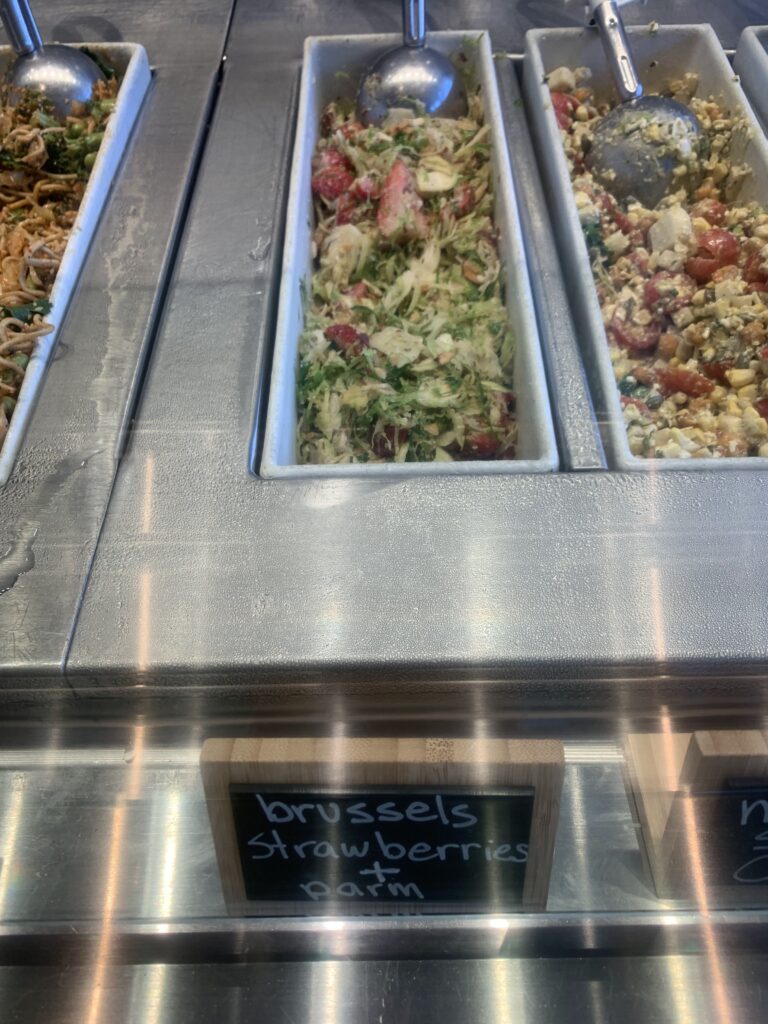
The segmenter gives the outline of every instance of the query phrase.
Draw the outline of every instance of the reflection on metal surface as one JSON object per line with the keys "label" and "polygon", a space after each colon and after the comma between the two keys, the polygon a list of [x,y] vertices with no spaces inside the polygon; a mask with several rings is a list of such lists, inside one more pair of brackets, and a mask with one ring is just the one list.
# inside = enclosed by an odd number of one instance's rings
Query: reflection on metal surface
{"label": "reflection on metal surface", "polygon": [[338,962],[331,961],[312,964],[311,974],[308,1024],[342,1024],[345,1019],[340,1006],[340,997],[342,982],[342,973],[348,971],[348,966]]}
{"label": "reflection on metal surface", "polygon": [[137,636],[136,667],[139,674],[144,674],[147,670],[149,664],[151,632],[151,601],[152,575],[150,571],[145,570],[140,573],[139,587]]}
{"label": "reflection on metal surface", "polygon": [[152,454],[148,454],[145,462],[143,496],[142,523],[141,532],[146,535],[152,533],[152,509],[154,497],[153,491],[155,458]]}
{"label": "reflection on metal surface", "polygon": [[135,1017],[144,1024],[162,1024],[166,1021],[165,1012],[166,983],[168,975],[168,964],[153,964],[147,968],[146,973],[137,974],[136,979],[140,984],[136,986]]}
{"label": "reflection on metal surface", "polygon": [[145,728],[142,724],[136,726],[133,735],[132,754],[125,793],[118,795],[113,812],[107,861],[107,869],[101,909],[101,930],[96,956],[92,983],[87,1005],[85,1019],[86,1024],[101,1024],[104,995],[110,969],[111,949],[120,889],[126,814],[130,802],[139,799],[142,787]]}
{"label": "reflection on metal surface", "polygon": [[2,820],[2,845],[0,849],[0,921],[4,920],[8,917],[6,903],[8,888],[14,875],[19,869],[15,859],[17,842],[22,819],[24,798],[23,778],[18,780],[11,780],[10,797],[8,801],[6,812]]}
{"label": "reflection on metal surface", "polygon": [[120,867],[126,809],[124,802],[120,802],[114,809],[107,864],[107,875],[104,888],[100,938],[97,951],[94,973],[85,1009],[84,1019],[86,1024],[100,1024],[102,1005],[109,967],[109,958],[113,927],[113,922],[120,878]]}
{"label": "reflection on metal surface", "polygon": [[[689,871],[696,904],[701,916],[702,937],[709,968],[717,1024],[734,1024],[729,1003],[726,980],[723,975],[722,966],[723,959],[711,921],[711,913],[704,872],[702,851],[699,839],[694,802],[689,793],[680,793],[678,797],[682,802]],[[660,717],[662,734],[665,738],[666,763],[665,768],[665,782],[669,786],[669,780],[678,778],[672,748],[672,725],[668,707],[662,707]]]}

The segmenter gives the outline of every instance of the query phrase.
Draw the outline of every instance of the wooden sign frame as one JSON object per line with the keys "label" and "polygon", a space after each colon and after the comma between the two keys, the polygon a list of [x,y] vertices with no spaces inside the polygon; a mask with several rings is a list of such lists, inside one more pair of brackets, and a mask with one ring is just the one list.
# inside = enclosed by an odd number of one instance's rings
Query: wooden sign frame
{"label": "wooden sign frame", "polygon": [[[248,900],[239,852],[231,792],[232,786],[288,787],[296,791],[342,793],[346,790],[417,788],[462,790],[477,796],[533,789],[533,810],[522,901],[523,910],[545,909],[548,892],[564,774],[564,754],[562,742],[550,740],[529,741],[416,738],[265,738],[257,739],[209,739],[201,752],[201,771],[226,905],[231,916],[339,914],[339,905],[276,901],[257,902]],[[389,903],[343,906],[343,913],[441,913],[462,912],[455,903]]]}
{"label": "wooden sign frame", "polygon": [[754,905],[768,901],[768,884],[727,884],[706,879],[705,840],[697,814],[697,798],[728,792],[737,781],[763,782],[768,789],[768,732],[757,730],[710,730],[691,733],[630,734],[625,741],[626,785],[634,817],[641,833],[641,850],[657,894],[660,898],[727,906]]}

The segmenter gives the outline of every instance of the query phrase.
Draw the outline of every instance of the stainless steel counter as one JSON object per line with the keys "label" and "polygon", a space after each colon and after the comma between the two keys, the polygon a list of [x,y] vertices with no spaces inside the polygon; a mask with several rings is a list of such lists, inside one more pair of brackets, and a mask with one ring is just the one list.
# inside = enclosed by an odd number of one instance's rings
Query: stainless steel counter
{"label": "stainless steel counter", "polygon": [[[293,104],[303,38],[308,34],[396,30],[400,2],[238,2],[218,92],[214,84],[227,25],[227,4],[144,2],[74,16],[57,0],[53,11],[71,37],[114,32],[145,42],[156,67],[155,89],[91,258],[18,473],[0,497],[0,574],[25,570],[0,600],[0,708],[0,781],[0,1023],[210,1020],[516,1022],[578,1019],[730,1024],[760,1017],[765,1004],[765,913],[664,908],[649,889],[622,782],[618,738],[632,727],[763,722],[768,672],[768,473],[624,476],[604,471],[597,434],[580,415],[588,401],[546,210],[541,205],[511,56],[498,58],[506,121],[524,204],[562,455],[572,471],[545,478],[294,484],[260,480],[249,472],[269,356]],[[225,918],[196,761],[206,735],[324,733],[352,734],[551,735],[567,739],[567,772],[548,914],[501,918],[313,922],[233,921]],[[429,19],[435,27],[489,28],[500,53],[519,54],[526,28],[578,22],[582,4],[434,0]],[[712,21],[726,46],[734,47],[741,25],[766,19],[761,3],[655,2],[629,12],[629,20]],[[132,429],[123,431],[150,341],[153,349]],[[196,160],[213,94],[217,102],[198,175]],[[80,375],[79,400],[62,390]],[[173,230],[185,221],[178,255]]]}
{"label": "stainless steel counter", "polygon": [[[82,1024],[95,1005],[105,1020],[134,1024],[203,1024],[212,1020],[265,1022],[278,1021],[288,1024],[402,1024],[406,1021],[434,1022],[455,1020],[465,1024],[565,1024],[575,1021],[669,1024],[759,1020],[764,1012],[763,955],[730,958],[726,984],[719,989],[720,1007],[727,1005],[727,1015],[712,1016],[713,1004],[706,957],[683,956],[670,959],[642,956],[630,961],[608,957],[558,961],[527,960],[370,962],[355,965],[341,960],[307,963],[209,965],[204,972],[196,965],[162,964],[114,968],[98,1004],[93,998],[92,971],[80,967],[63,971],[61,967],[0,968],[0,992],[4,1006],[4,1024]],[[64,975],[68,988],[59,990]]]}
{"label": "stainless steel counter", "polygon": [[[543,477],[296,483],[259,480],[248,471],[252,426],[269,360],[292,105],[302,41],[307,32],[385,30],[399,14],[397,4],[292,5],[242,4],[236,11],[218,107],[188,223],[187,235],[127,454],[121,466],[66,671],[81,697],[132,679],[159,689],[183,683],[317,683],[344,676],[347,687],[383,686],[397,678],[559,680],[554,699],[561,706],[589,701],[585,679],[745,674],[763,679],[768,651],[768,552],[765,510],[768,473],[627,476],[601,471],[596,437],[579,433],[586,401],[568,310],[564,304],[547,216],[530,188],[523,193],[541,287],[553,320],[544,334],[562,445],[578,471]],[[434,24],[490,25],[499,49],[520,48],[523,28],[553,19],[553,5],[515,6],[509,20],[489,4],[433,5]],[[510,60],[500,59],[507,121],[516,163],[530,183],[536,174]],[[658,701],[658,690],[633,687],[632,699]],[[697,17],[717,16],[716,5],[699,5]],[[653,3],[641,11],[645,19],[662,13]],[[691,7],[677,3],[671,9],[684,19]]]}
{"label": "stainless steel counter", "polygon": [[168,31],[179,9],[167,0],[138,0],[129,4],[58,1],[39,12],[42,35],[65,41],[136,41],[146,45],[155,79],[89,255],[17,467],[8,485],[0,490],[0,672],[53,676],[61,686],[61,673],[142,374],[144,356],[150,345],[175,251],[189,186],[204,133],[206,116],[214,91],[230,15],[230,0],[192,0],[184,5],[185,31]]}
{"label": "stainless steel counter", "polygon": [[[31,751],[24,730],[0,730],[0,1020],[83,1022],[206,1020],[225,1013],[225,1020],[366,1021],[402,1020],[503,1022],[534,1019],[735,1024],[755,1013],[766,993],[759,966],[764,947],[765,914],[664,908],[649,889],[623,788],[619,750],[609,742],[566,743],[566,780],[547,914],[480,917],[240,920],[226,919],[198,767],[200,730],[85,725],[50,730]],[[714,997],[716,1015],[707,1016]]]}

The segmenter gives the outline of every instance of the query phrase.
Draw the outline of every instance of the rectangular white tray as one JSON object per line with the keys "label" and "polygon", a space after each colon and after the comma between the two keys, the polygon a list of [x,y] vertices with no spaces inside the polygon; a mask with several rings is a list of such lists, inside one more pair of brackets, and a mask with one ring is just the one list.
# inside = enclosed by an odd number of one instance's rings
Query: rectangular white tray
{"label": "rectangular white tray", "polygon": [[[103,56],[122,76],[114,111],[109,121],[57,274],[50,298],[51,308],[46,321],[54,325],[54,330],[39,341],[31,357],[4,443],[0,449],[0,487],[8,481],[36,406],[69,304],[113,182],[151,80],[151,74],[146,52],[141,45],[129,43],[87,43],[81,45]],[[13,55],[9,47],[0,49],[0,68],[4,68]]]}
{"label": "rectangular white tray", "polygon": [[430,32],[429,45],[449,55],[461,49],[469,57],[482,88],[486,117],[492,128],[493,175],[496,200],[495,221],[501,235],[501,253],[505,274],[505,299],[517,346],[514,374],[519,429],[518,460],[412,463],[305,465],[296,462],[298,344],[304,321],[303,281],[309,282],[312,272],[311,244],[312,226],[311,165],[323,109],[335,97],[353,97],[362,74],[380,54],[402,42],[399,35],[311,37],[305,41],[303,69],[289,196],[278,315],[261,471],[264,477],[353,477],[545,472],[557,469],[558,457],[512,177],[503,129],[495,72],[488,33]]}
{"label": "rectangular white tray", "polygon": [[[571,300],[580,330],[583,355],[596,409],[611,465],[621,470],[662,471],[685,469],[695,471],[766,469],[766,460],[759,458],[694,459],[648,459],[634,456],[629,449],[619,395],[609,355],[608,341],[593,280],[587,249],[573,198],[567,163],[544,75],[560,66],[591,67],[598,97],[613,94],[604,53],[596,32],[591,29],[546,29],[527,32],[524,65],[524,92],[542,169],[552,206],[553,218]],[[739,195],[768,205],[768,144],[711,25],[695,25],[659,28],[641,27],[628,29],[641,80],[650,92],[661,88],[670,80],[689,70],[699,74],[698,96],[714,96],[735,112],[745,114],[751,130],[733,149],[734,158],[754,168]]]}
{"label": "rectangular white tray", "polygon": [[768,131],[768,26],[744,28],[738,44],[734,61],[734,68],[739,76],[741,84],[765,130]]}

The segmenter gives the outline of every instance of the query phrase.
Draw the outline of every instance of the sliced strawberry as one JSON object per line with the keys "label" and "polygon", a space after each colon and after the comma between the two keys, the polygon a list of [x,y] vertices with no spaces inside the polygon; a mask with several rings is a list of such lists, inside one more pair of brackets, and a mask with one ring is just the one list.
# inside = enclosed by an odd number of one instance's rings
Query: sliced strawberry
{"label": "sliced strawberry", "polygon": [[359,300],[368,297],[369,293],[368,288],[364,281],[359,281],[346,290],[344,294]]}
{"label": "sliced strawberry", "polygon": [[335,200],[349,189],[355,179],[349,162],[344,155],[334,149],[324,149],[316,162],[315,172],[312,177],[311,183],[313,193],[329,200]]}
{"label": "sliced strawberry", "polygon": [[404,162],[398,158],[393,164],[382,186],[380,203],[377,215],[377,223],[383,236],[394,241],[403,241],[416,238],[425,238],[428,232],[428,222],[422,210],[422,201],[416,191],[413,175]]}
{"label": "sliced strawberry", "polygon": [[379,197],[379,186],[377,182],[367,174],[356,179],[351,188],[352,194],[358,199],[362,201],[364,200],[375,199]]}
{"label": "sliced strawberry", "polygon": [[472,186],[466,183],[462,183],[454,190],[453,197],[453,203],[456,213],[459,217],[463,216],[470,212],[474,207],[477,201],[475,192]]}
{"label": "sliced strawberry", "polygon": [[359,332],[350,324],[335,324],[326,328],[324,332],[326,338],[330,341],[341,351],[353,357],[360,355],[369,342],[369,338],[365,333]]}
{"label": "sliced strawberry", "polygon": [[374,437],[372,441],[372,448],[375,454],[381,458],[392,458],[396,453],[398,447],[402,445],[408,440],[409,432],[407,428],[401,426],[387,425],[379,432]]}
{"label": "sliced strawberry", "polygon": [[358,204],[354,197],[349,192],[345,192],[336,199],[335,214],[336,225],[341,225],[354,222],[357,218]]}
{"label": "sliced strawberry", "polygon": [[476,431],[467,435],[464,444],[462,451],[466,457],[476,459],[493,459],[498,456],[500,441],[493,433]]}

